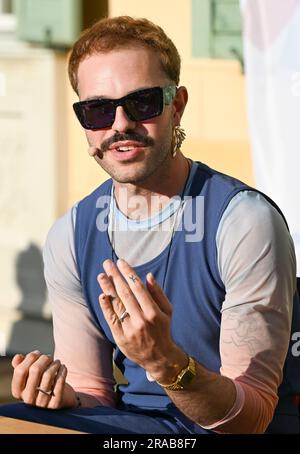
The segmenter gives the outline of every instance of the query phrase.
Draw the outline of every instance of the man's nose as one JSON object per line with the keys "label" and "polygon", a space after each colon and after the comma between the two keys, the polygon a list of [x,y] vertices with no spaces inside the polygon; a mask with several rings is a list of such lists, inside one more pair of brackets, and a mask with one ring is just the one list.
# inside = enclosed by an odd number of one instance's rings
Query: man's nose
{"label": "man's nose", "polygon": [[123,107],[122,106],[118,106],[116,110],[116,113],[114,122],[111,128],[116,131],[121,132],[126,132],[126,131],[134,129],[136,125],[136,121],[131,120],[127,115]]}

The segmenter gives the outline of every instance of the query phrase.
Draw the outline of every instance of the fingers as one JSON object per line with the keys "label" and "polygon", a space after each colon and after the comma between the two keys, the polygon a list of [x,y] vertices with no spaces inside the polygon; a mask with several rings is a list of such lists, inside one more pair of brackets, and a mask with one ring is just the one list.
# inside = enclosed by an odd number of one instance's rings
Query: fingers
{"label": "fingers", "polygon": [[24,360],[25,356],[22,354],[16,354],[13,358],[11,363],[13,368],[15,368],[17,366]]}
{"label": "fingers", "polygon": [[55,372],[54,385],[53,390],[53,394],[48,403],[47,407],[53,409],[57,409],[61,408],[62,405],[64,389],[67,375],[67,369],[65,365],[60,364],[58,369],[57,370],[53,369],[53,372]]}
{"label": "fingers", "polygon": [[117,298],[118,298],[118,295],[116,291],[115,287],[113,283],[109,277],[109,273],[107,276],[105,273],[100,273],[98,276],[98,281],[103,291],[106,295],[111,297],[112,299]]}
{"label": "fingers", "polygon": [[22,393],[26,385],[27,380],[30,368],[33,364],[41,355],[41,353],[37,351],[28,353],[20,364],[15,366],[13,376],[11,387],[12,395],[18,399],[22,398]]}
{"label": "fingers", "polygon": [[67,376],[67,368],[57,360],[53,361],[51,356],[42,354],[38,351],[34,351],[25,356],[16,354],[12,361],[14,369],[12,384],[12,393],[15,398],[21,399],[28,404],[40,407],[57,409],[61,407],[63,402],[66,376]]}
{"label": "fingers", "polygon": [[167,315],[171,315],[172,311],[172,306],[161,288],[152,275],[147,274],[147,288],[136,273],[125,260],[119,259],[117,263],[117,268],[110,260],[106,260],[103,264],[104,269],[111,279],[103,273],[99,276],[99,283],[104,293],[114,297],[113,303],[115,311],[119,317],[122,311],[120,304],[115,305],[115,298],[118,294],[119,299],[116,301],[122,301],[126,309],[132,317],[136,320],[142,312],[151,318],[157,310],[157,307]]}
{"label": "fingers", "polygon": [[[37,385],[35,389],[36,393],[36,398],[35,405],[42,407],[46,407],[53,395],[55,396],[54,390],[56,378],[58,372],[61,367],[61,363],[59,360],[55,360],[50,364],[42,374],[40,381]],[[46,392],[52,393],[49,395],[37,390],[37,386]]]}
{"label": "fingers", "polygon": [[[157,305],[154,301],[151,294],[150,294],[142,281],[132,268],[129,265],[125,260],[119,259],[117,263],[119,269],[122,274],[127,282],[127,287],[125,283],[122,286],[128,288],[128,286],[138,302],[142,310],[145,315],[150,317],[154,315],[154,312],[157,312]],[[124,290],[121,287],[120,291],[117,289],[122,299],[122,294],[120,294]]]}
{"label": "fingers", "polygon": [[154,303],[151,296],[145,287],[142,281],[133,269],[125,261],[120,259],[117,263],[117,266],[108,261],[104,262],[105,271],[109,267],[115,288],[119,296],[123,302],[127,311],[133,319],[138,321],[142,313],[146,313],[150,311],[152,313],[155,308]]}
{"label": "fingers", "polygon": [[117,293],[114,285],[110,279],[105,273],[102,273],[98,275],[98,282],[102,290],[108,298],[108,302],[111,302],[110,307],[114,307],[113,308],[116,312],[117,313],[121,312],[124,310],[124,306]]}
{"label": "fingers", "polygon": [[[103,263],[103,267],[106,273],[101,273],[97,278],[103,293],[99,298],[99,302],[106,320],[112,330],[116,341],[124,332],[122,324],[127,322],[127,329],[129,319],[133,325],[138,326],[144,317],[148,320],[153,321],[161,312],[170,318],[172,311],[172,306],[162,289],[156,281],[151,273],[147,274],[146,286],[135,272],[126,261],[119,259],[116,265],[108,259]],[[120,317],[124,312],[125,309],[131,317],[120,322]],[[109,297],[104,296],[109,294]]]}
{"label": "fingers", "polygon": [[160,286],[156,281],[152,273],[148,273],[146,280],[147,288],[146,288],[141,280],[127,263],[127,262],[121,259],[117,263],[120,270],[127,281],[132,291],[136,298],[139,302],[143,312],[149,315],[153,314],[153,309],[158,306],[162,312],[171,317],[172,311],[172,306],[167,297]]}
{"label": "fingers", "polygon": [[159,306],[162,311],[167,315],[171,316],[172,314],[172,306],[167,297],[160,286],[156,281],[152,273],[148,273],[147,276],[147,287],[154,300]]}
{"label": "fingers", "polygon": [[106,314],[109,319],[110,323],[115,324],[118,320],[118,318],[122,312],[124,312],[125,308],[124,304],[118,296],[114,286],[109,278],[102,272],[98,277],[98,281],[101,288],[104,294],[100,295],[99,300],[100,305],[102,309],[106,311]]}
{"label": "fingers", "polygon": [[25,387],[23,389],[21,396],[24,402],[31,405],[35,405],[37,397],[40,393],[37,391],[37,387],[40,386],[43,374],[44,374],[53,361],[51,357],[43,354],[30,366]]}
{"label": "fingers", "polygon": [[99,302],[102,309],[105,317],[108,324],[113,326],[118,325],[119,321],[118,318],[118,314],[116,313],[111,301],[110,297],[103,293],[99,296]]}
{"label": "fingers", "polygon": [[[98,277],[98,281],[103,292],[111,297],[111,303],[109,307],[109,301],[105,302],[103,297],[99,300],[101,307],[103,303],[108,312],[107,313],[111,323],[114,325],[118,322],[119,324],[119,318],[125,309],[130,314],[135,314],[136,311],[140,312],[140,308],[137,302],[117,268],[113,263],[108,260],[106,260],[103,265],[105,270],[108,275],[101,273]],[[120,291],[120,285],[123,285],[127,287],[128,293]],[[111,310],[111,309],[115,311],[115,316]],[[136,313],[135,317],[137,317]]]}
{"label": "fingers", "polygon": [[135,297],[130,289],[127,284],[119,270],[114,263],[107,259],[103,264],[103,268],[110,279],[107,278],[102,280],[101,285],[103,292],[106,294],[114,296],[118,296],[121,300],[125,308],[131,316],[138,317],[141,311],[140,307]]}
{"label": "fingers", "polygon": [[[58,361],[49,368],[49,374],[46,380],[42,381],[40,387],[43,389],[51,390],[52,392],[50,396],[40,393],[39,399],[39,406],[54,409],[52,410],[61,408],[63,400],[64,389],[68,372],[66,366]],[[44,384],[45,382],[45,387],[48,386],[48,388],[44,388]]]}

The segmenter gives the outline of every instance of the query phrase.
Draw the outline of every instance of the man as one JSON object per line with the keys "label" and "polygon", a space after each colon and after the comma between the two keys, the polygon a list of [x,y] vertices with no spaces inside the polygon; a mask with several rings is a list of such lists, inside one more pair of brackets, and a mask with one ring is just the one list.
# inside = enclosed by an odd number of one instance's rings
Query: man
{"label": "man", "polygon": [[[286,375],[280,391],[286,412],[290,415],[288,432],[298,425],[297,409],[291,401],[298,388],[286,388],[286,380],[292,385],[300,382],[289,344],[292,318],[294,330],[300,330],[299,308],[293,310],[293,297],[296,290],[294,249],[284,219],[273,202],[241,182],[185,158],[179,148],[184,137],[180,123],[188,98],[186,87],[179,87],[180,59],[175,46],[160,28],[148,21],[124,17],[101,20],[85,32],[74,46],[69,63],[70,81],[80,100],[73,108],[86,133],[90,154],[111,178],[78,204],[52,227],[44,249],[45,275],[53,310],[55,345],[55,360],[37,351],[13,357],[12,395],[33,407],[18,404],[2,408],[2,414],[98,433],[260,433],[266,431],[273,417],[286,359]],[[128,382],[114,391],[112,356],[115,348],[114,358]],[[64,409],[58,413],[38,409]]]}

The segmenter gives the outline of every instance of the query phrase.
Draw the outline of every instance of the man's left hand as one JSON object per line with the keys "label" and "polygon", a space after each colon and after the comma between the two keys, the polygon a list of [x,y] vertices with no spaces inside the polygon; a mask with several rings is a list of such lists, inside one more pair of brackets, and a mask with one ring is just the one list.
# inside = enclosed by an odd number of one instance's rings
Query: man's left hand
{"label": "man's left hand", "polygon": [[184,366],[186,362],[186,355],[173,341],[171,337],[171,325],[172,305],[151,273],[147,274],[147,286],[145,286],[140,278],[125,260],[119,259],[116,266],[111,260],[107,260],[102,264],[105,271],[98,276],[98,280],[103,292],[98,299],[105,318],[110,328],[116,343],[125,356],[148,371],[155,380],[165,383],[171,381]]}

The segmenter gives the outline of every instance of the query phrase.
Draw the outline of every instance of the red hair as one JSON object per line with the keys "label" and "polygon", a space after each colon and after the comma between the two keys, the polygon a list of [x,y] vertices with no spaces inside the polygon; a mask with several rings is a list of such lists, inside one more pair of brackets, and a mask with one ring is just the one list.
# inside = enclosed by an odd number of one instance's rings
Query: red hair
{"label": "red hair", "polygon": [[70,55],[68,69],[70,81],[74,91],[78,93],[78,69],[80,62],[88,56],[99,52],[108,52],[114,49],[124,47],[127,45],[138,44],[149,48],[155,51],[159,57],[162,69],[171,81],[178,85],[180,76],[180,56],[174,44],[161,28],[145,18],[137,19],[127,16],[120,16],[118,17],[108,18],[102,19],[83,32],[77,42],[75,42]]}

